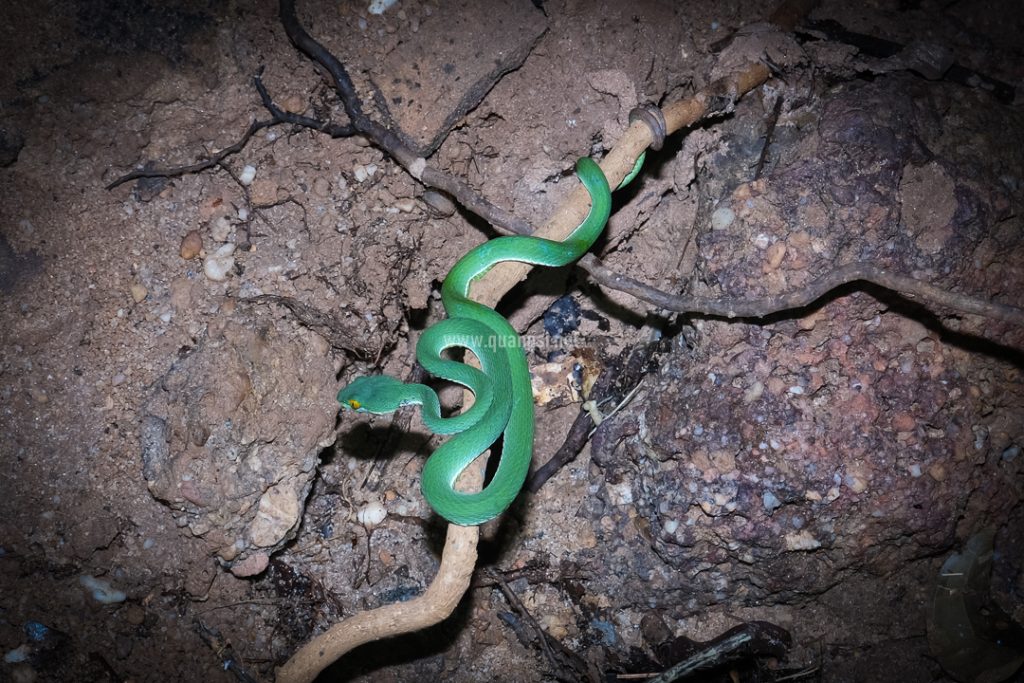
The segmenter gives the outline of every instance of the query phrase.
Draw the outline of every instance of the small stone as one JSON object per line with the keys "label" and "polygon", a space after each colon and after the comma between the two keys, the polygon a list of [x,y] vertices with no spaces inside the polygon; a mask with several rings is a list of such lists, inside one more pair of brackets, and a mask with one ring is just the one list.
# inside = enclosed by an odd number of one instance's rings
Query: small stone
{"label": "small stone", "polygon": [[868,485],[865,477],[859,472],[848,472],[843,479],[843,483],[852,491],[856,494],[862,493],[867,489]]}
{"label": "small stone", "polygon": [[403,198],[395,202],[395,207],[400,211],[404,213],[410,213],[414,210],[416,205],[413,199],[409,198]]}
{"label": "small stone", "polygon": [[140,625],[144,623],[145,619],[145,609],[136,604],[132,604],[127,607],[125,616],[128,622],[134,625]]}
{"label": "small stone", "polygon": [[892,421],[892,425],[895,430],[899,432],[909,432],[915,429],[916,425],[916,420],[910,413],[902,412],[893,417]]}
{"label": "small stone", "polygon": [[182,258],[186,260],[190,260],[198,256],[202,250],[203,246],[202,238],[200,234],[197,230],[191,230],[182,239],[179,252]]}
{"label": "small stone", "polygon": [[102,604],[110,604],[124,602],[127,597],[125,593],[112,587],[109,582],[86,574],[79,577],[79,581],[82,586],[91,592],[93,599]]}
{"label": "small stone", "polygon": [[282,107],[284,111],[295,114],[301,114],[305,109],[305,102],[303,98],[296,94],[294,94],[285,98],[282,103]]}
{"label": "small stone", "polygon": [[298,524],[300,517],[300,506],[295,493],[286,483],[270,487],[262,496],[259,501],[256,515],[248,530],[252,544],[259,547],[271,547],[285,538]]}
{"label": "small stone", "polygon": [[222,243],[228,241],[232,229],[232,225],[226,216],[219,216],[210,223],[210,233],[211,237],[214,241]]}
{"label": "small stone", "polygon": [[730,473],[736,469],[735,453],[728,450],[717,450],[710,453],[710,458],[713,465],[718,469],[720,473]]}
{"label": "small stone", "polygon": [[797,324],[800,330],[809,331],[815,329],[817,324],[822,317],[822,311],[818,310],[805,317],[798,320]]}
{"label": "small stone", "polygon": [[786,253],[786,245],[782,242],[777,242],[768,247],[766,254],[766,262],[762,270],[767,273],[776,270],[781,263]]}
{"label": "small stone", "polygon": [[263,572],[269,564],[269,554],[258,552],[251,555],[240,562],[232,565],[231,570],[232,574],[240,578],[255,576]]}
{"label": "small stone", "polygon": [[235,250],[235,245],[230,243],[222,246],[213,254],[206,257],[204,261],[204,273],[209,279],[217,282],[226,280],[231,270],[233,269],[235,261],[233,254]]}
{"label": "small stone", "polygon": [[223,560],[227,562],[230,562],[236,559],[240,553],[245,548],[244,541],[242,544],[234,543],[227,544],[217,551],[218,556]]}
{"label": "small stone", "polygon": [[253,183],[250,192],[251,201],[257,206],[264,205],[269,205],[277,201],[279,189],[278,183],[271,179],[262,179]]}
{"label": "small stone", "polygon": [[365,167],[357,163],[353,170],[354,177],[357,182],[361,183],[366,181],[368,177],[368,174]]}
{"label": "small stone", "polygon": [[713,230],[721,230],[730,226],[735,219],[736,215],[732,209],[725,207],[716,209],[712,214],[711,219],[711,225]]}
{"label": "small stone", "polygon": [[784,541],[787,548],[792,551],[811,550],[819,548],[821,544],[808,530],[803,530],[795,533],[785,534]]}
{"label": "small stone", "polygon": [[322,177],[317,177],[313,183],[313,192],[317,197],[326,198],[330,195],[330,185],[327,179]]}
{"label": "small stone", "polygon": [[938,463],[933,465],[928,469],[928,473],[935,481],[940,482],[944,481],[947,477],[947,473],[945,467],[941,464]]}
{"label": "small stone", "polygon": [[357,521],[368,529],[372,529],[381,523],[386,518],[387,512],[385,508],[380,502],[373,501],[360,508],[357,512]]}
{"label": "small stone", "polygon": [[137,283],[130,286],[130,293],[133,300],[137,303],[141,303],[146,297],[148,293],[146,287]]}
{"label": "small stone", "polygon": [[245,186],[251,185],[255,179],[256,175],[256,167],[247,164],[239,175],[239,181]]}

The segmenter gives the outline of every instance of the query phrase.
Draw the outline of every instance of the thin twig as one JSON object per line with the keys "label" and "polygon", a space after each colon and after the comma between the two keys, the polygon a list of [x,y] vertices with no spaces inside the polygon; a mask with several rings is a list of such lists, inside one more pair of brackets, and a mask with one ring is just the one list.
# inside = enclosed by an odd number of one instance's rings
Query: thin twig
{"label": "thin twig", "polygon": [[529,623],[534,631],[549,664],[556,671],[559,667],[548,641],[548,636],[525,607],[498,571],[488,570],[489,575],[499,588],[505,598],[516,612]]}
{"label": "thin twig", "polygon": [[775,103],[768,118],[764,140],[755,168],[754,179],[760,178],[766,164],[769,150],[773,140],[773,136],[779,119],[783,103],[783,99],[780,93],[776,98]]}
{"label": "thin twig", "polygon": [[500,572],[490,569],[486,573],[493,580],[516,613],[530,625],[536,636],[555,677],[561,681],[579,681],[582,674],[592,683],[598,683],[600,676],[585,659],[548,634],[537,622],[509,585]]}
{"label": "thin twig", "polygon": [[243,149],[251,137],[260,130],[275,125],[280,122],[272,119],[263,121],[253,121],[240,139],[235,143],[221,150],[208,158],[193,164],[167,168],[160,168],[147,166],[130,172],[115,179],[106,185],[105,189],[110,190],[126,182],[141,178],[164,177],[175,177],[187,174],[200,172],[218,165],[227,157],[238,152]]}
{"label": "thin twig", "polygon": [[1024,326],[1024,309],[988,301],[949,291],[923,281],[897,274],[869,263],[855,262],[839,267],[801,288],[776,296],[756,299],[742,298],[720,298],[672,295],[609,269],[592,255],[586,255],[578,263],[601,285],[626,293],[648,303],[672,312],[698,314],[728,318],[760,318],[788,310],[806,307],[840,286],[859,281],[874,284],[897,293],[911,300],[942,306],[963,313],[967,313]]}

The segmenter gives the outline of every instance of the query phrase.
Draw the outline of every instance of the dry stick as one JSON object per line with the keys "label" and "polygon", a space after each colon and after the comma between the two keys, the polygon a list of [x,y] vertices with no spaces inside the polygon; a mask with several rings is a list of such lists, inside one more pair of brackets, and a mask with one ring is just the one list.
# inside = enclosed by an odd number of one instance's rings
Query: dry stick
{"label": "dry stick", "polygon": [[132,171],[116,178],[105,186],[105,190],[110,190],[126,182],[140,178],[171,177],[200,172],[216,166],[227,157],[243,149],[251,137],[260,130],[275,125],[280,122],[276,118],[268,121],[253,121],[240,139],[235,143],[223,149],[204,160],[190,165],[168,168],[154,168],[146,167]]}
{"label": "dry stick", "polygon": [[578,264],[601,284],[626,293],[665,310],[681,313],[692,313],[729,318],[759,318],[782,311],[805,307],[841,285],[859,281],[872,283],[895,292],[909,299],[935,304],[959,311],[1024,326],[1024,309],[1008,305],[995,303],[948,291],[916,279],[896,274],[868,263],[856,262],[839,267],[802,288],[777,296],[758,299],[738,298],[718,298],[673,295],[654,288],[627,276],[616,273],[605,266],[593,255],[585,255]]}
{"label": "dry stick", "polygon": [[[301,648],[278,672],[277,683],[309,683],[323,669],[354,647],[382,638],[423,629],[449,617],[469,586],[476,563],[479,526],[465,527],[452,524],[448,530],[440,567],[433,582],[422,595],[407,602],[388,605],[356,615],[331,627]],[[769,70],[761,65],[754,65],[739,74],[715,82],[691,98],[668,106],[663,111],[669,133],[691,125],[713,110],[711,104],[720,100],[724,92],[732,100],[762,84],[769,76]],[[611,186],[616,187],[632,167],[636,158],[654,141],[649,127],[644,122],[635,122],[603,160],[601,167]],[[517,263],[499,263],[471,287],[474,299],[492,307],[530,270],[530,266]],[[574,191],[548,222],[534,234],[561,242],[586,216],[590,204],[589,195],[582,186]],[[471,487],[481,486],[486,457],[481,457],[474,471],[459,479],[461,484],[471,475],[477,480],[465,482]]]}

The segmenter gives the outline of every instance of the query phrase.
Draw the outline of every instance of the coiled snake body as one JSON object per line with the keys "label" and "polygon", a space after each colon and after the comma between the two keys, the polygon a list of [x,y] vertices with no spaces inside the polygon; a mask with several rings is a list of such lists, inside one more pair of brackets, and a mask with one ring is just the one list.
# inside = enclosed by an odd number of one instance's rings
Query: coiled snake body
{"label": "coiled snake body", "polygon": [[[591,158],[581,158],[576,165],[576,173],[591,197],[591,208],[585,219],[562,242],[527,236],[503,236],[483,243],[459,259],[442,284],[442,301],[448,317],[424,331],[417,344],[417,359],[429,373],[464,386],[475,394],[474,406],[461,415],[443,418],[435,390],[421,384],[405,384],[389,376],[358,377],[337,395],[343,408],[384,415],[410,403],[420,405],[424,424],[434,433],[454,435],[431,454],[422,471],[422,492],[433,509],[450,522],[466,526],[482,524],[503,512],[513,501],[525,481],[532,455],[534,424],[531,378],[520,338],[508,321],[493,309],[469,299],[470,284],[499,262],[510,261],[553,267],[568,265],[586,252],[602,232],[610,214],[611,192],[601,168]],[[453,488],[460,473],[504,433],[501,459],[492,480],[478,493],[464,493]],[[442,357],[445,350],[454,347],[468,348],[480,359],[480,369]],[[642,163],[643,156],[622,185],[633,178]]]}

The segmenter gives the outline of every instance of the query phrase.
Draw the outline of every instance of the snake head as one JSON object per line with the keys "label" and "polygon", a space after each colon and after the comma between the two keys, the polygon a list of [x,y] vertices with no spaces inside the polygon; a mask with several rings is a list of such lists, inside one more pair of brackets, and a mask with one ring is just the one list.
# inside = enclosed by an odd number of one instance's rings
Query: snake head
{"label": "snake head", "polygon": [[398,379],[385,375],[359,377],[339,392],[338,399],[343,408],[363,413],[385,414],[397,410],[404,402],[402,389],[405,385]]}

